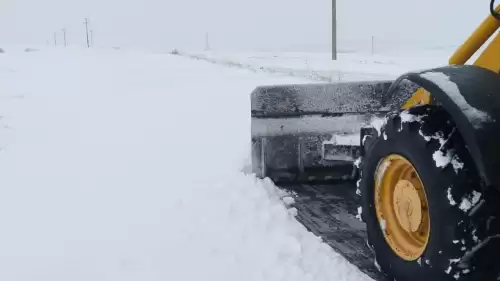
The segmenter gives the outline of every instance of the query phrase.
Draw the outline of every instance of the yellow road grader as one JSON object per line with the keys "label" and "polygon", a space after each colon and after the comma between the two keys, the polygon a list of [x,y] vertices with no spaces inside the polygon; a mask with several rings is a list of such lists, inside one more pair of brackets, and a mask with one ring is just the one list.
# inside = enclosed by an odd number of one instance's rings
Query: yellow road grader
{"label": "yellow road grader", "polygon": [[[351,83],[263,86],[258,88],[251,94],[252,135],[252,170],[259,178],[269,178],[281,187],[292,186],[304,206],[301,221],[312,231],[320,234],[342,253],[356,264],[356,256],[363,252],[362,247],[370,248],[374,266],[383,274],[371,277],[393,280],[500,280],[500,5],[496,6],[491,0],[489,15],[451,57],[447,66],[404,74],[394,81],[367,81]],[[364,244],[360,246],[345,245],[351,239],[358,239],[359,233],[363,234]],[[338,206],[350,206],[349,199],[357,204],[341,211]],[[363,223],[350,220],[350,216],[357,216]],[[345,230],[344,225],[355,227],[354,231]],[[310,211],[315,204],[316,213]],[[348,195],[355,192],[355,199]]]}

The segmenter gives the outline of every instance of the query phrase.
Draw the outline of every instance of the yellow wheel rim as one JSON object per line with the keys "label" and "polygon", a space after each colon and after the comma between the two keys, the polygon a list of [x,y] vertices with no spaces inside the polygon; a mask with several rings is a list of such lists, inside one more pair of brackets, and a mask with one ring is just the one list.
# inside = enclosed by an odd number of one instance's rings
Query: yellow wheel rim
{"label": "yellow wheel rim", "polygon": [[407,261],[412,261],[418,259],[422,255],[426,248],[429,240],[430,228],[430,222],[427,198],[422,182],[415,168],[407,159],[400,155],[392,154],[381,160],[375,172],[375,204],[376,214],[386,241],[391,248],[398,256]]}

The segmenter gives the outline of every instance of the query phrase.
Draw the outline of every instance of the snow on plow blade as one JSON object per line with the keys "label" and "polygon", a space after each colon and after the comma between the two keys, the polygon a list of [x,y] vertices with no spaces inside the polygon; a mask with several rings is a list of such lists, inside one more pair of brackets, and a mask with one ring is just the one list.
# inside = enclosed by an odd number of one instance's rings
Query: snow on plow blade
{"label": "snow on plow blade", "polygon": [[298,181],[305,182],[353,178],[356,172],[353,163],[360,154],[362,137],[369,129],[375,119],[383,117],[386,113],[399,107],[416,89],[415,85],[410,83],[399,83],[398,95],[387,96],[386,93],[393,81],[372,81],[368,82],[267,86],[259,87],[252,92],[251,97],[252,170],[259,178],[269,177],[275,182]]}

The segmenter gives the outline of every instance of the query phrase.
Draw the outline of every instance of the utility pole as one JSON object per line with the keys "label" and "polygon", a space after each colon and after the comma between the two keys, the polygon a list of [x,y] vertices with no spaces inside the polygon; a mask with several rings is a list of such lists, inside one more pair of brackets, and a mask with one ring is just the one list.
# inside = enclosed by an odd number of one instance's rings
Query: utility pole
{"label": "utility pole", "polygon": [[63,32],[63,36],[64,44],[65,48],[67,46],[66,33],[66,28],[63,28],[61,31]]}
{"label": "utility pole", "polygon": [[337,60],[337,30],[336,11],[336,0],[332,0],[332,60]]}
{"label": "utility pole", "polygon": [[205,39],[205,51],[209,51],[210,49],[209,40],[209,36],[208,32],[206,32]]}
{"label": "utility pole", "polygon": [[57,45],[57,35],[55,31],[54,33],[54,43],[56,47]]}
{"label": "utility pole", "polygon": [[375,44],[374,46],[375,42],[374,36],[372,36],[371,49],[372,56],[375,52]]}
{"label": "utility pole", "polygon": [[84,22],[86,29],[86,37],[87,47],[90,48],[89,35],[88,25],[89,23],[88,18],[85,18],[85,22]]}

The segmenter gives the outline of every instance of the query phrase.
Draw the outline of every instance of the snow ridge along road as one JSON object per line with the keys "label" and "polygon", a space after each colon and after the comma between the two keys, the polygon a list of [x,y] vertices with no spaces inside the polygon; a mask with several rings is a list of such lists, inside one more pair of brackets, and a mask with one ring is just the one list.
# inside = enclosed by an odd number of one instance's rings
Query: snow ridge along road
{"label": "snow ridge along road", "polygon": [[0,225],[0,280],[25,281],[29,280],[46,281],[211,280],[215,281],[254,280],[324,281],[371,280],[296,221],[294,209],[285,207],[293,200],[270,183],[239,172],[249,152],[250,129],[249,94],[259,84],[303,83],[299,79],[275,78],[242,70],[236,70],[174,56],[110,50],[42,50],[38,52],[8,52],[0,56],[0,124]]}
{"label": "snow ridge along road", "polygon": [[263,52],[258,53],[242,52],[227,52],[207,51],[203,52],[189,51],[175,51],[179,55],[191,59],[205,61],[215,64],[233,68],[245,69],[255,72],[284,76],[295,77],[315,82],[335,82],[387,80],[395,79],[406,72],[429,68],[433,68],[437,65],[447,65],[446,58],[453,50],[437,49],[435,50],[405,51],[386,53],[369,54],[359,53],[339,53],[339,59],[332,62],[330,53]]}

